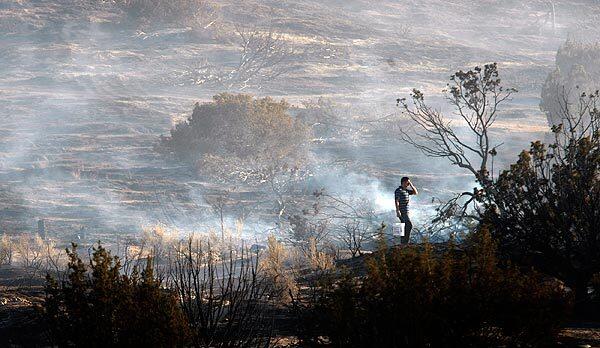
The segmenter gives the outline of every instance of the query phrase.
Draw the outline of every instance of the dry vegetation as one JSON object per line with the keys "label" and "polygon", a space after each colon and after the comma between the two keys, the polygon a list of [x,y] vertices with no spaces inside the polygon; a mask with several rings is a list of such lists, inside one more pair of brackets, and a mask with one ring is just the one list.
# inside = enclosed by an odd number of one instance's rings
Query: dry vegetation
{"label": "dry vegetation", "polygon": [[513,346],[543,346],[553,343],[569,305],[569,298],[557,282],[544,282],[540,274],[522,272],[510,266],[503,266],[495,256],[495,247],[488,232],[483,230],[472,235],[470,240],[458,248],[451,243],[446,251],[434,253],[431,245],[425,244],[424,249],[388,249],[384,246],[366,261],[366,277],[359,281],[353,275],[353,270],[349,270],[336,281],[322,284],[313,303],[304,303],[300,314],[305,321],[303,337],[307,342],[321,343],[325,337],[334,345],[350,347],[378,346],[395,347],[435,346],[440,347],[488,347],[504,345]]}
{"label": "dry vegetation", "polygon": [[195,164],[200,173],[214,177],[240,179],[248,184],[268,181],[273,172],[300,165],[306,161],[309,131],[305,125],[288,115],[289,104],[284,101],[278,102],[270,98],[256,99],[248,95],[221,94],[213,97],[212,103],[197,104],[192,115],[184,122],[177,125],[171,132],[171,136],[162,139],[162,147],[180,158]]}
{"label": "dry vegetation", "polygon": [[[595,320],[600,301],[598,254],[598,115],[588,92],[581,111],[567,108],[572,96],[553,99],[554,90],[592,87],[597,77],[595,45],[565,44],[557,54],[557,70],[547,78],[541,105],[562,140],[547,148],[537,143],[499,178],[495,176],[501,160],[535,138],[522,125],[545,130],[545,121],[529,98],[537,98],[556,46],[576,19],[572,14],[591,7],[589,2],[555,2],[557,12],[549,12],[549,2],[432,2],[304,1],[219,1],[189,0],[45,1],[0,1],[1,58],[0,111],[8,115],[1,130],[2,234],[0,241],[0,345],[17,342],[28,346],[24,332],[42,332],[29,338],[39,344],[125,346],[129,345],[223,347],[276,345],[280,336],[292,336],[300,345],[381,346],[537,346],[555,341],[574,293],[576,309],[586,308]],[[430,156],[445,158],[469,172],[479,187],[441,205],[440,214],[421,235],[443,237],[473,227],[473,239],[440,245],[372,251],[390,237],[380,221],[394,218],[374,210],[371,185],[349,199],[319,188],[323,183],[336,184],[350,191],[345,177],[362,170],[370,181],[384,177],[386,191],[401,171],[421,173],[426,192],[440,191],[448,176],[427,159],[426,169],[388,125],[397,121],[393,110],[380,120],[376,103],[393,104],[393,95],[409,85],[420,86],[404,110],[420,134],[403,133],[406,141]],[[453,75],[448,96],[463,127],[423,96],[450,71],[482,59],[501,62]],[[112,251],[80,240],[90,257],[62,249],[81,225],[91,226],[94,239],[102,239]],[[259,221],[264,241],[240,247],[250,216]],[[31,311],[35,304],[47,317],[26,316],[13,331],[15,303]],[[506,68],[506,79],[524,91],[511,101],[512,90],[502,89],[496,67]],[[28,232],[37,218],[49,217],[49,236],[34,236]],[[131,236],[152,219],[163,220],[183,231],[154,227]],[[167,137],[173,116],[188,115],[192,104],[204,99]],[[341,168],[334,180],[319,182],[318,173]],[[39,279],[49,273],[44,302]],[[185,236],[200,225],[207,235]],[[491,139],[495,136],[506,137],[504,148]],[[283,100],[309,100],[296,107]],[[581,137],[577,130],[594,120]],[[508,117],[497,121],[499,106]],[[473,131],[465,141],[464,130]]]}

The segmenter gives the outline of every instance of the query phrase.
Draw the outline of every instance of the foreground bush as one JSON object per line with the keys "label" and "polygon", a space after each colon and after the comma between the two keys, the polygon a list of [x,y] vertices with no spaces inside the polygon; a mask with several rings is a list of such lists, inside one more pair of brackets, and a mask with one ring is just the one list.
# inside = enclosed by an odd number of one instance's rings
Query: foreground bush
{"label": "foreground bush", "polygon": [[173,293],[161,289],[159,282],[154,277],[151,261],[140,274],[136,269],[131,276],[121,275],[122,267],[118,258],[114,257],[100,245],[94,251],[89,265],[85,264],[77,254],[75,246],[68,252],[69,260],[69,268],[68,279],[60,284],[50,276],[47,277],[46,298],[44,309],[52,344],[60,346],[95,347],[121,346],[126,347],[174,347],[186,345],[188,337],[188,326],[183,314]]}
{"label": "foreground bush", "polygon": [[504,257],[525,266],[531,266],[563,281],[576,295],[577,309],[587,310],[589,298],[588,288],[594,275],[600,273],[600,158],[600,91],[592,94],[582,94],[576,102],[575,111],[564,110],[561,123],[552,127],[554,141],[547,145],[539,141],[532,142],[529,151],[522,151],[517,162],[501,173],[489,194],[490,202],[486,207],[485,221],[491,226],[491,233],[499,244],[499,250]]}
{"label": "foreground bush", "polygon": [[324,335],[336,346],[367,347],[477,347],[498,345],[519,346],[539,346],[549,342],[555,337],[568,308],[569,302],[565,294],[556,283],[545,283],[539,274],[531,272],[525,273],[509,266],[501,268],[495,256],[495,247],[488,232],[484,230],[473,237],[464,251],[459,251],[452,247],[441,255],[434,255],[430,246],[419,252],[416,248],[384,250],[368,261],[366,277],[361,281],[349,276],[329,288],[313,308],[313,316],[307,317],[313,324],[313,338]]}

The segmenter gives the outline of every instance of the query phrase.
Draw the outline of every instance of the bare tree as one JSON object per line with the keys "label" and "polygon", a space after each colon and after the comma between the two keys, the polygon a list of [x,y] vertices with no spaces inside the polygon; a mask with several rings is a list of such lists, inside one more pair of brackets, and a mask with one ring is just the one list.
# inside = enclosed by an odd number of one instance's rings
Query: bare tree
{"label": "bare tree", "polygon": [[259,80],[264,82],[273,80],[282,75],[291,72],[295,67],[295,60],[302,55],[301,51],[284,39],[283,35],[275,32],[271,29],[267,30],[262,30],[258,28],[246,28],[236,25],[235,30],[237,37],[236,41],[241,50],[241,52],[237,66],[229,73],[228,79],[245,86],[252,80]]}
{"label": "bare tree", "polygon": [[568,92],[564,86],[561,92],[556,97],[557,110],[555,110],[557,124],[552,125],[551,129],[555,137],[555,143],[553,147],[554,155],[557,160],[564,160],[565,156],[568,152],[569,148],[586,137],[594,137],[600,129],[600,114],[598,110],[599,105],[600,90],[589,92],[581,92],[576,88],[579,93],[575,101],[571,101],[572,92]]}
{"label": "bare tree", "polygon": [[204,57],[192,68],[188,68],[185,75],[191,78],[195,84],[214,83],[221,84],[228,88],[238,87],[244,89],[251,85],[260,85],[272,81],[297,69],[300,62],[306,57],[310,55],[310,50],[306,48],[301,48],[293,43],[280,33],[271,28],[264,28],[259,26],[247,27],[235,25],[233,29],[234,35],[232,42],[239,53],[236,61],[229,66],[218,64]]}
{"label": "bare tree", "polygon": [[372,239],[374,235],[373,231],[370,226],[364,224],[359,221],[353,220],[347,220],[340,228],[340,234],[339,238],[342,240],[346,247],[350,252],[352,257],[362,255],[364,243]]}
{"label": "bare tree", "polygon": [[350,198],[346,196],[342,197],[332,194],[323,189],[313,192],[315,200],[311,209],[304,209],[301,213],[292,215],[288,217],[290,235],[289,242],[301,250],[305,254],[309,253],[310,246],[313,241],[320,249],[330,249],[329,253],[338,256],[340,250],[348,250],[353,257],[361,253],[366,244],[374,239],[377,225],[375,212],[371,202],[363,197]]}
{"label": "bare tree", "polygon": [[67,262],[68,261],[66,252],[62,249],[57,247],[55,241],[49,239],[42,242],[44,243],[41,245],[44,262],[43,263],[43,269],[47,274],[51,274],[55,279],[64,279],[64,276],[66,276]]}
{"label": "bare tree", "polygon": [[219,259],[219,253],[214,251],[210,244],[190,236],[187,242],[180,243],[171,262],[171,269],[167,284],[177,292],[183,310],[192,328],[197,332],[195,345],[201,347],[234,347],[267,346],[271,336],[271,324],[269,308],[269,299],[273,297],[273,289],[267,280],[259,271],[258,255],[250,253],[246,248],[242,247],[238,250],[230,249],[223,259]]}
{"label": "bare tree", "polygon": [[43,241],[39,236],[31,237],[29,235],[23,234],[18,239],[15,245],[16,256],[21,266],[27,273],[29,279],[35,278],[42,270],[44,264],[43,249]]}
{"label": "bare tree", "polygon": [[204,0],[172,0],[168,1],[158,0],[115,0],[114,3],[119,7],[128,12],[134,18],[138,19],[143,25],[156,25],[173,24],[189,26],[196,30],[208,30],[206,29],[217,27],[220,21],[220,14],[218,6],[212,1]]}
{"label": "bare tree", "polygon": [[299,201],[303,195],[305,186],[304,182],[310,174],[309,170],[305,168],[301,168],[300,165],[289,164],[280,159],[273,159],[270,165],[263,168],[258,174],[258,183],[265,183],[268,187],[269,199],[274,201],[276,214],[278,223],[281,224],[284,217],[298,212],[292,211],[291,206],[298,206]]}
{"label": "bare tree", "polygon": [[225,216],[227,208],[232,204],[230,197],[230,191],[223,191],[212,197],[207,197],[206,199],[212,210],[215,215],[219,218],[221,235],[221,241],[224,242],[225,238]]}
{"label": "bare tree", "polygon": [[493,164],[493,159],[502,143],[495,143],[490,136],[490,130],[497,119],[500,105],[507,100],[516,90],[512,88],[504,88],[501,84],[496,62],[465,72],[461,70],[452,75],[446,91],[446,99],[454,108],[463,129],[467,129],[465,135],[455,127],[452,120],[426,103],[424,93],[414,88],[409,102],[403,97],[396,102],[403,107],[404,113],[413,121],[413,130],[400,129],[402,139],[429,157],[446,158],[450,163],[466,170],[472,174],[481,187],[469,192],[464,192],[456,196],[450,205],[441,211],[442,215],[457,207],[460,198],[467,197],[466,202],[462,203],[460,211],[463,216],[468,213],[468,206],[472,203],[483,202],[486,191],[493,189],[493,173],[489,172]]}

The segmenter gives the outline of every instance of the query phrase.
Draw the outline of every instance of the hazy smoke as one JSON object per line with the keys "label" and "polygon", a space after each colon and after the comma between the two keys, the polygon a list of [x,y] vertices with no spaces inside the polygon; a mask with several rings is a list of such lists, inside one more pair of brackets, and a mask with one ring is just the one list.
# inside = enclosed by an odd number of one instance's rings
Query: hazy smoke
{"label": "hazy smoke", "polygon": [[[205,193],[215,188],[184,166],[166,161],[154,151],[159,135],[168,133],[172,117],[191,113],[193,102],[207,100],[222,88],[190,84],[185,78],[188,68],[205,59],[219,63],[240,52],[222,32],[211,37],[187,27],[138,27],[108,4],[72,7],[71,2],[56,2],[55,11],[47,11],[48,2],[2,2],[0,48],[0,111],[3,121],[0,131],[0,190],[12,202],[3,201],[3,218],[16,230],[32,230],[38,217],[46,219],[52,234],[84,226],[99,232],[134,232],[144,225],[163,223],[186,231],[215,228],[221,223],[207,204]],[[494,135],[505,144],[494,169],[498,170],[515,159],[517,152],[545,132],[545,119],[537,108],[540,88],[547,73],[553,68],[556,48],[577,29],[574,23],[587,23],[600,13],[597,5],[568,6],[557,1],[556,23],[547,22],[548,4],[525,1],[510,4],[394,1],[354,1],[343,4],[324,2],[310,7],[311,14],[282,10],[265,13],[223,13],[222,20],[230,24],[241,19],[269,24],[299,48],[309,45],[314,54],[289,75],[256,87],[247,87],[243,92],[287,98],[293,103],[322,96],[367,110],[355,124],[361,129],[353,138],[335,139],[340,145],[316,147],[317,169],[311,183],[337,195],[368,199],[382,215],[394,210],[393,193],[403,175],[411,176],[423,193],[412,201],[414,218],[418,224],[433,213],[432,197],[448,197],[451,192],[473,189],[472,179],[440,159],[428,159],[388,135],[366,132],[365,120],[376,120],[395,111],[394,99],[407,95],[412,87],[421,88],[435,105],[452,116],[440,93],[452,71],[497,60],[506,84],[521,91],[503,111],[505,118]],[[276,221],[256,211],[244,226],[246,235],[271,231]],[[233,209],[224,217],[230,229],[239,219]]]}

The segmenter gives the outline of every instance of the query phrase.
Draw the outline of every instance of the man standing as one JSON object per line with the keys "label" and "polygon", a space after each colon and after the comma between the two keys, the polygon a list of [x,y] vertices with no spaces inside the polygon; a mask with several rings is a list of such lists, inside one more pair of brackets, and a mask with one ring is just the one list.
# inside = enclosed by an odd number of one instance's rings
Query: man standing
{"label": "man standing", "polygon": [[404,233],[404,237],[402,237],[401,242],[403,244],[409,244],[410,235],[412,228],[412,223],[409,216],[409,205],[410,195],[417,195],[418,191],[411,182],[408,177],[403,177],[401,180],[401,185],[395,191],[395,201],[396,211],[397,215],[401,222],[405,224]]}

